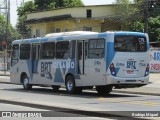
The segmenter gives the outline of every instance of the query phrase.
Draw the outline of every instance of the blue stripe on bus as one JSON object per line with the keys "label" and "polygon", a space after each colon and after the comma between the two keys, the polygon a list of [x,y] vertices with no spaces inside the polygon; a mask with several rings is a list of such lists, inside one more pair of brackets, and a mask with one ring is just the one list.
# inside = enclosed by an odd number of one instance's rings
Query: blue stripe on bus
{"label": "blue stripe on bus", "polygon": [[43,38],[42,37],[41,42],[47,42],[48,40],[48,38]]}
{"label": "blue stripe on bus", "polygon": [[133,32],[116,32],[115,35],[128,35],[141,36],[145,36],[145,33]]}
{"label": "blue stripe on bus", "polygon": [[101,33],[97,35],[99,36],[97,37],[102,38],[107,37],[107,34],[105,33]]}
{"label": "blue stripe on bus", "polygon": [[30,41],[32,42],[30,43],[39,42],[39,39],[31,39]]}
{"label": "blue stripe on bus", "polygon": [[30,43],[30,41],[28,40],[22,40],[22,43]]}
{"label": "blue stripe on bus", "polygon": [[61,72],[60,68],[56,68],[56,74],[55,72],[54,82],[63,83],[64,83],[63,77]]}
{"label": "blue stripe on bus", "polygon": [[61,37],[57,37],[59,38],[56,38],[56,40],[63,40],[65,38]]}
{"label": "blue stripe on bus", "polygon": [[106,69],[108,69],[110,64],[111,64],[112,61],[114,57],[116,52],[114,50],[114,43],[112,42],[108,42],[107,45],[107,50],[106,63],[107,61],[106,65]]}

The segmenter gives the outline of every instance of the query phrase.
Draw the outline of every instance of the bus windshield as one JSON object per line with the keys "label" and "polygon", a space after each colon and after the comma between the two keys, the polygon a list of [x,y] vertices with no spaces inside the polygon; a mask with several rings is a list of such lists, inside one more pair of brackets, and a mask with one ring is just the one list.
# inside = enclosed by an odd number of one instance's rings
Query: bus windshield
{"label": "bus windshield", "polygon": [[114,47],[115,51],[120,52],[146,52],[147,50],[147,45],[146,38],[142,36],[126,35],[116,35],[114,41]]}

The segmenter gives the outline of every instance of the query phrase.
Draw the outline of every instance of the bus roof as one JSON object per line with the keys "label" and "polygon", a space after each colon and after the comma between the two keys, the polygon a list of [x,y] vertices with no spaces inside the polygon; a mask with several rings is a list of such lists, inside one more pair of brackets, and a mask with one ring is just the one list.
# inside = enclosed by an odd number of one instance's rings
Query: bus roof
{"label": "bus roof", "polygon": [[56,33],[51,33],[46,35],[45,37],[53,37],[66,36],[70,36],[83,35],[94,34],[98,34],[98,32],[84,31],[74,31],[70,32],[66,32]]}
{"label": "bus roof", "polygon": [[[101,33],[96,32],[84,31],[71,31],[73,32],[69,32],[53,33],[47,34],[45,37],[35,38],[26,39],[16,40],[13,41],[12,44],[27,43],[37,43],[46,42],[53,41],[68,40],[77,40],[97,38],[102,38],[107,37],[108,32],[109,33],[119,35],[136,35],[145,36],[145,33],[136,32],[122,31],[109,31]],[[80,39],[78,38],[81,37]]]}

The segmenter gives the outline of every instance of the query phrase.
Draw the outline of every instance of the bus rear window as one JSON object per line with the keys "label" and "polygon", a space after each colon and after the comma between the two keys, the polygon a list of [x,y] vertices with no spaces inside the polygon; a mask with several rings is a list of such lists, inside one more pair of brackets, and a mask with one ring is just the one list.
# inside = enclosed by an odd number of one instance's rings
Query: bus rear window
{"label": "bus rear window", "polygon": [[146,38],[141,36],[125,35],[116,35],[114,41],[114,47],[115,51],[120,52],[146,52],[147,50],[147,45]]}

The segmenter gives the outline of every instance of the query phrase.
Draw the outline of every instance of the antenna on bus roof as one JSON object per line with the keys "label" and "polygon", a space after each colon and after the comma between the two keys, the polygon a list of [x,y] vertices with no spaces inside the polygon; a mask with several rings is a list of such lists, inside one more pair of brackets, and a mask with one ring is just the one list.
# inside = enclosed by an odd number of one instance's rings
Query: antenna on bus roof
{"label": "antenna on bus roof", "polygon": [[46,35],[45,37],[52,37],[65,36],[74,35],[72,36],[81,35],[94,34],[98,33],[98,32],[84,31],[70,31],[72,32],[67,32],[55,33],[51,33]]}

